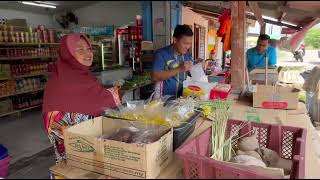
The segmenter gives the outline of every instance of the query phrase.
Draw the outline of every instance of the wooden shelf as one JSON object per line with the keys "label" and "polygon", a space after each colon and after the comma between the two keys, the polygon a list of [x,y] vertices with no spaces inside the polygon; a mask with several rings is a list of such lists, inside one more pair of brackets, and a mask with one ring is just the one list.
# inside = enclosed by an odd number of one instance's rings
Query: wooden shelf
{"label": "wooden shelf", "polygon": [[43,106],[41,105],[43,104],[38,104],[40,105],[37,105],[30,107],[19,110],[15,110],[7,113],[1,114],[0,113],[0,117],[1,117],[13,114],[25,111],[39,107]]}
{"label": "wooden shelf", "polygon": [[57,56],[39,56],[35,57],[29,56],[22,56],[20,57],[9,57],[11,58],[7,57],[2,57],[1,56],[0,61],[11,60],[18,60],[33,59],[46,59],[53,58],[51,59],[59,57]]}
{"label": "wooden shelf", "polygon": [[49,45],[47,46],[53,45],[57,46],[58,45],[61,43],[0,43],[0,46],[39,46],[44,45],[42,46]]}
{"label": "wooden shelf", "polygon": [[1,76],[0,81],[4,80],[8,80],[13,78],[11,77],[2,77]]}
{"label": "wooden shelf", "polygon": [[44,90],[44,88],[40,88],[36,89],[27,91],[19,92],[18,92],[6,95],[4,95],[0,96],[0,98],[8,97],[13,96],[14,96],[27,93],[33,92],[40,91]]}

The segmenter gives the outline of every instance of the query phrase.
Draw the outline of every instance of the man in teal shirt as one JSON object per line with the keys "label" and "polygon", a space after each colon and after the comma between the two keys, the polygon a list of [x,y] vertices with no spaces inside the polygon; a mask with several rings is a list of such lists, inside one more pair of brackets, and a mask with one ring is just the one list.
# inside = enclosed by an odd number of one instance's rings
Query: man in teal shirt
{"label": "man in teal shirt", "polygon": [[276,48],[271,46],[269,46],[269,42],[270,38],[268,35],[264,34],[260,35],[257,42],[257,46],[253,48],[247,50],[246,56],[247,58],[247,65],[248,71],[250,71],[256,68],[264,68],[265,66],[265,57],[267,57],[268,61],[268,65],[269,67],[273,67],[275,66],[277,62],[276,57]]}

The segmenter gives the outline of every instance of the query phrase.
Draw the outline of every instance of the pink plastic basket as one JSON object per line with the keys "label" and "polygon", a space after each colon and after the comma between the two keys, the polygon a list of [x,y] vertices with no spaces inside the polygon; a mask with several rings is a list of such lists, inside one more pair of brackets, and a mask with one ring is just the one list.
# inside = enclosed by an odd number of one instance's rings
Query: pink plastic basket
{"label": "pink plastic basket", "polygon": [[[208,128],[207,130],[176,150],[177,155],[183,162],[183,169],[185,178],[191,179],[234,178],[238,179],[241,178],[247,178],[251,179],[258,178],[276,178],[269,175],[256,172],[252,167],[247,166],[243,168],[237,166],[233,166],[232,164],[214,160],[210,158],[211,154],[210,150],[211,146],[211,128]],[[305,172],[305,155],[306,129],[293,127],[252,122],[240,130],[238,136],[245,134],[252,130],[257,131],[260,147],[267,147],[279,153],[282,158],[293,160],[292,170],[290,176],[291,179],[304,178]],[[234,132],[236,129],[243,121],[233,120],[229,120],[227,124],[226,136],[230,136],[230,132]],[[235,142],[234,146],[238,146]]]}
{"label": "pink plastic basket", "polygon": [[1,160],[0,161],[0,177],[3,178],[7,178],[9,170],[10,160],[11,159],[8,155],[7,157]]}

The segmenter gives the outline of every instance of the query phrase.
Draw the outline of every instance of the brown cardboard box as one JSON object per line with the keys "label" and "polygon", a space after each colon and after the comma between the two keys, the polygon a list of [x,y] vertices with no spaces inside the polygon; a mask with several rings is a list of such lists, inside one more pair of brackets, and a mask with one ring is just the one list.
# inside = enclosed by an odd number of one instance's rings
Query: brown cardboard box
{"label": "brown cardboard box", "polygon": [[299,92],[293,91],[295,88],[288,87],[272,86],[257,85],[256,87],[257,87],[255,92],[253,92],[253,107],[269,108],[282,109],[297,109],[298,105],[298,100]]}
{"label": "brown cardboard box", "polygon": [[[265,69],[255,69],[249,72],[249,80],[251,80],[253,85],[257,84],[260,85],[265,85]],[[276,83],[278,80],[278,73],[276,69],[269,69],[267,70],[268,76],[267,74],[268,81],[268,85],[272,85]]]}
{"label": "brown cardboard box", "polygon": [[126,127],[134,125],[138,126],[139,122],[133,122],[121,120],[116,120],[103,117],[98,117],[92,120],[84,122],[67,129],[64,133],[67,159],[67,164],[73,166],[99,173],[118,178],[155,178],[159,175],[161,170],[165,168],[172,159],[173,153],[172,145],[173,137],[172,131],[166,127],[158,126],[166,132],[160,139],[153,143],[147,144],[131,144],[110,140],[99,140],[97,137],[104,134],[111,134],[121,127]]}
{"label": "brown cardboard box", "polygon": [[153,43],[152,41],[142,41],[141,44],[141,49],[142,51],[147,50],[154,50]]}

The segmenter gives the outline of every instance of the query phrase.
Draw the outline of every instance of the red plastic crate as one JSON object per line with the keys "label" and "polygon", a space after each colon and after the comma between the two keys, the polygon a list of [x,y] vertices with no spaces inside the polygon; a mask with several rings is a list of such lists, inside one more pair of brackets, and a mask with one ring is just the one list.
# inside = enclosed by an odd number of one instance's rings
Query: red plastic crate
{"label": "red plastic crate", "polygon": [[[256,172],[253,167],[247,166],[245,168],[237,167],[225,162],[214,160],[210,158],[211,154],[210,150],[211,142],[211,128],[208,128],[207,130],[176,150],[177,155],[183,162],[183,169],[185,178],[191,179],[234,178],[238,179],[241,178],[249,179],[260,178],[277,178],[272,176]],[[306,136],[307,130],[303,128],[285,126],[261,123],[256,123],[250,122],[249,124],[240,130],[238,136],[245,134],[252,130],[257,131],[260,147],[266,147],[275,151],[283,158],[293,160],[290,179],[300,179],[305,177],[305,152]],[[236,129],[243,121],[233,120],[229,120],[227,124],[226,136],[230,136],[230,132],[234,132]],[[236,142],[233,146],[237,146]]]}
{"label": "red plastic crate", "polygon": [[232,88],[232,86],[228,92],[226,92],[213,89],[210,91],[210,95],[209,99],[213,100],[216,99],[220,99],[224,100],[227,99],[227,98],[231,91]]}

